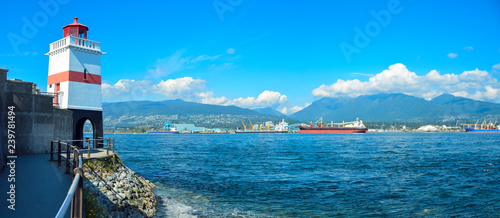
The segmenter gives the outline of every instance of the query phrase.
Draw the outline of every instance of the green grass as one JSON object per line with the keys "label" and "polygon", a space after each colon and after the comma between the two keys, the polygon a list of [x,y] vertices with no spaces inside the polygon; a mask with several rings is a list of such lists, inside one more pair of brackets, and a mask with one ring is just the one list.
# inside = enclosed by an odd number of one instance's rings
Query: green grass
{"label": "green grass", "polygon": [[[85,189],[83,191],[83,197],[84,205],[87,217],[108,217],[108,215],[97,198],[96,195],[92,194],[89,190]],[[109,175],[116,171],[119,163],[121,163],[120,159],[117,155],[116,164],[113,164],[112,158],[96,159],[88,161],[83,164],[84,171],[90,172],[90,168],[94,170],[98,168],[101,169],[100,177],[105,176],[102,174],[107,174]]]}
{"label": "green grass", "polygon": [[83,190],[83,197],[82,195],[85,212],[86,217],[109,217],[105,210],[101,204],[101,203],[94,194],[93,194],[88,190],[85,187]]}

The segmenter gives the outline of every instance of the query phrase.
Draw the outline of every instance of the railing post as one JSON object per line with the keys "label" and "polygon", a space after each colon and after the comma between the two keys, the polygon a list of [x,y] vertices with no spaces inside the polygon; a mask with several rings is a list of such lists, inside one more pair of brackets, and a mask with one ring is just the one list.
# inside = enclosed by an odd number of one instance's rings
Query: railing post
{"label": "railing post", "polygon": [[[83,171],[80,167],[79,169],[79,163],[78,164],[78,165],[75,165],[74,174],[75,177],[78,174],[80,174],[80,178],[79,182],[77,186],[71,202],[71,217],[73,218],[77,217],[79,218],[83,217],[83,213],[82,215],[83,209],[82,193],[83,183]],[[82,156],[83,159],[83,154],[81,154],[77,153],[78,157]],[[79,161],[79,157],[78,160]]]}
{"label": "railing post", "polygon": [[53,161],[54,160],[53,157],[53,140],[51,140],[50,149],[50,160]]}
{"label": "railing post", "polygon": [[69,174],[70,172],[70,147],[69,143],[65,144],[67,145],[66,154],[66,174]]}
{"label": "railing post", "polygon": [[115,161],[116,152],[115,154],[115,140],[113,137],[112,141],[113,153],[113,159],[112,157],[113,164],[117,163]]}
{"label": "railing post", "polygon": [[88,159],[90,159],[90,139],[88,138],[86,138],[86,140],[88,144]]}
{"label": "railing post", "polygon": [[75,211],[77,215],[77,216],[74,217],[79,217],[79,218],[83,217],[83,198],[82,200],[83,194],[82,195],[83,187],[83,175],[81,175],[81,179],[80,180],[77,188],[75,192],[76,199],[77,205],[77,210]]}
{"label": "railing post", "polygon": [[115,149],[115,138],[113,138],[113,164],[116,164],[115,157],[116,156]]}
{"label": "railing post", "polygon": [[79,158],[78,160],[79,155],[77,150],[78,149],[74,148],[73,153],[73,161],[74,165],[73,168],[76,168],[79,164]]}
{"label": "railing post", "polygon": [[109,156],[109,152],[110,148],[109,149],[110,145],[109,137],[106,144],[106,148],[107,156]]}
{"label": "railing post", "polygon": [[61,166],[61,142],[59,139],[58,144],[58,166]]}
{"label": "railing post", "polygon": [[[76,190],[75,193],[72,198],[71,203],[71,213],[70,217],[72,218],[76,216],[75,211],[76,204],[75,206],[76,198]],[[79,154],[74,149],[74,154],[76,154],[75,163],[74,161],[75,165],[73,171],[73,181],[77,174],[76,169],[79,165]]]}

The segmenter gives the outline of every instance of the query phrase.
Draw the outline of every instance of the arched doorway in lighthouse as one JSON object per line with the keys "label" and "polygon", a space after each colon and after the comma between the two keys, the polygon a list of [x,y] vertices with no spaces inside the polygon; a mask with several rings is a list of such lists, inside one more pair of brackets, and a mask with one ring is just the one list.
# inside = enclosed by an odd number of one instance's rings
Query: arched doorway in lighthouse
{"label": "arched doorway in lighthouse", "polygon": [[[84,117],[77,121],[75,128],[75,139],[78,140],[86,140],[84,139],[89,138],[91,139],[90,143],[92,149],[94,146],[94,142],[92,139],[96,139],[97,137],[96,129],[94,123],[91,119],[87,117]],[[83,143],[79,142],[81,143],[74,143],[81,147],[89,145],[86,143],[87,142]]]}
{"label": "arched doorway in lighthouse", "polygon": [[[82,140],[87,137],[94,139],[94,141],[98,139],[102,139],[103,135],[103,130],[102,111],[90,111],[84,110],[70,109],[73,113],[73,140]],[[86,121],[90,122],[92,129],[91,134],[85,134],[89,136],[84,136],[84,130],[90,130],[90,128],[85,129],[84,126]],[[98,148],[102,148],[104,145],[96,143],[93,147]],[[83,143],[79,143],[77,146],[82,147]]]}
{"label": "arched doorway in lighthouse", "polygon": [[[83,127],[83,139],[85,140],[87,138],[92,139],[94,138],[94,134],[93,130],[94,130],[92,122],[90,120],[86,120]],[[92,145],[94,144],[93,140],[89,142]],[[90,146],[92,147],[94,146]]]}

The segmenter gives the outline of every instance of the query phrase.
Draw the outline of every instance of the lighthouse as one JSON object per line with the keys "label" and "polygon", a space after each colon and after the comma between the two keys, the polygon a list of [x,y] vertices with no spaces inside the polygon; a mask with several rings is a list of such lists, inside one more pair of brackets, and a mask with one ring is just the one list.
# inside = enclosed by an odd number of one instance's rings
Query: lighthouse
{"label": "lighthouse", "polygon": [[74,22],[63,27],[63,38],[50,44],[50,50],[47,54],[49,57],[48,81],[47,92],[54,93],[54,105],[62,109],[72,110],[73,114],[73,139],[78,140],[83,139],[83,129],[84,123],[88,120],[92,123],[93,129],[93,138],[96,139],[103,136],[102,100],[101,85],[101,61],[100,56],[104,54],[101,50],[101,46],[99,42],[88,40],[87,37],[88,27],[82,24],[78,23],[78,18],[74,18]]}

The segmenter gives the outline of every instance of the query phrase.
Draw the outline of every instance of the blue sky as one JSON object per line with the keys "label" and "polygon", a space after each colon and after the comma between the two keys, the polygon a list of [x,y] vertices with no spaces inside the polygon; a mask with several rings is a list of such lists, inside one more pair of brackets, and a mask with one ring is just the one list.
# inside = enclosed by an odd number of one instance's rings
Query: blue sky
{"label": "blue sky", "polygon": [[[49,49],[50,43],[62,38],[62,27],[72,22],[74,17],[79,17],[79,22],[89,27],[88,38],[102,43],[102,50],[108,53],[102,57],[103,98],[108,101],[183,99],[189,101],[254,108],[270,106],[287,113],[296,111],[321,97],[356,96],[383,92],[404,93],[429,99],[443,93],[494,102],[500,102],[500,34],[500,1],[423,1],[417,0],[385,1],[320,1],[296,3],[281,1],[216,0],[202,1],[147,1],[128,3],[93,1],[61,0],[21,1],[2,1],[3,14],[0,19],[0,67],[10,69],[8,79],[16,78],[37,83],[42,90],[46,90],[48,63],[48,57],[44,55]],[[35,31],[26,28],[26,21],[34,26]]]}

